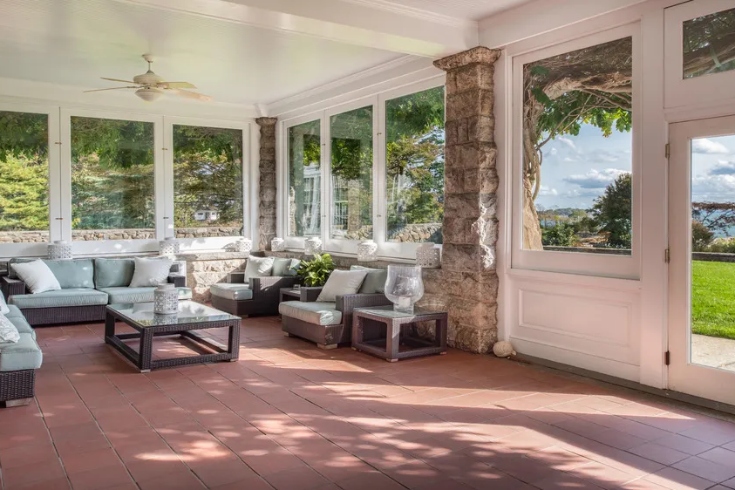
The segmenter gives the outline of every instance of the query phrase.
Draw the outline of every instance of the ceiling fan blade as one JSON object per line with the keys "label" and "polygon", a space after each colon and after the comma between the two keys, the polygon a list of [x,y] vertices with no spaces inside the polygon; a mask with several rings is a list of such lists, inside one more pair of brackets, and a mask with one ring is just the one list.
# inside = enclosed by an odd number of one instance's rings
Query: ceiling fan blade
{"label": "ceiling fan blade", "polygon": [[111,88],[97,89],[84,91],[84,93],[95,92],[103,91],[116,90],[122,89],[139,88],[139,86],[135,85],[137,86],[131,86],[115,87]]}
{"label": "ceiling fan blade", "polygon": [[212,97],[205,95],[181,89],[175,88],[171,88],[170,91],[177,95],[187,98],[203,101],[211,101]]}
{"label": "ceiling fan blade", "polygon": [[135,84],[136,82],[128,80],[126,80],[111,78],[101,77],[101,79],[111,81],[120,82],[124,83]]}
{"label": "ceiling fan blade", "polygon": [[167,82],[158,82],[158,86],[165,88],[169,88],[174,89],[172,88],[183,89],[196,89],[196,86],[188,82]]}

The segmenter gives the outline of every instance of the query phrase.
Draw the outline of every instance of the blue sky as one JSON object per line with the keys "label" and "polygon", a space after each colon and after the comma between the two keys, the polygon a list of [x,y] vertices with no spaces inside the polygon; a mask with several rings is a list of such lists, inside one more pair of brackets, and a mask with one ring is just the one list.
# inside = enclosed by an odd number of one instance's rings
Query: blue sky
{"label": "blue sky", "polygon": [[735,135],[695,139],[692,143],[692,201],[728,202],[735,201]]}

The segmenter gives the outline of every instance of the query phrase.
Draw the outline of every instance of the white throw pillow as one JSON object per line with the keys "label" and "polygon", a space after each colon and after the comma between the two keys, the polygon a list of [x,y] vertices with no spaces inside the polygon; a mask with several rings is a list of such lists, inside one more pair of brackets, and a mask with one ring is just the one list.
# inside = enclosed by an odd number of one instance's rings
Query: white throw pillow
{"label": "white throw pillow", "polygon": [[0,294],[0,314],[8,314],[10,311],[7,305],[3,295],[1,291]]}
{"label": "white throw pillow", "polygon": [[167,283],[167,280],[173,261],[169,259],[165,259],[157,258],[153,259],[141,258],[136,257],[133,277],[129,286],[132,287],[149,287]]}
{"label": "white throw pillow", "polygon": [[61,289],[59,282],[47,264],[41,260],[33,260],[35,261],[20,263],[12,263],[11,266],[19,277],[26,285],[32,294]]}
{"label": "white throw pillow", "polygon": [[336,296],[341,295],[356,294],[360,288],[367,274],[367,271],[361,270],[346,271],[342,270],[334,270],[330,275],[319,296],[316,302],[332,302],[336,301]]}
{"label": "white throw pillow", "polygon": [[0,343],[17,343],[20,338],[19,332],[13,323],[2,314],[0,314]]}
{"label": "white throw pillow", "polygon": [[274,261],[274,257],[260,257],[248,256],[245,272],[245,280],[256,277],[271,277]]}

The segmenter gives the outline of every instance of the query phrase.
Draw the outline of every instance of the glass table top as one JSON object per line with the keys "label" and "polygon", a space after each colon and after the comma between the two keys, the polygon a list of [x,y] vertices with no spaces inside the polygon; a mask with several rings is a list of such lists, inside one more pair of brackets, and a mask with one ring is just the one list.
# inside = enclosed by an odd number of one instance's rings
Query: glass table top
{"label": "glass table top", "polygon": [[191,301],[179,301],[178,308],[178,313],[174,314],[166,315],[157,314],[153,312],[154,303],[127,303],[111,304],[107,306],[127,319],[134,322],[140,326],[155,326],[176,325],[194,323],[226,321],[229,320],[239,320],[240,317],[231,315],[227,313],[208,306]]}
{"label": "glass table top", "polygon": [[424,307],[414,307],[413,313],[410,313],[402,311],[396,311],[393,305],[389,305],[385,306],[369,307],[356,308],[355,311],[365,311],[377,316],[388,318],[409,318],[417,316],[442,313],[446,313],[446,311],[442,310]]}

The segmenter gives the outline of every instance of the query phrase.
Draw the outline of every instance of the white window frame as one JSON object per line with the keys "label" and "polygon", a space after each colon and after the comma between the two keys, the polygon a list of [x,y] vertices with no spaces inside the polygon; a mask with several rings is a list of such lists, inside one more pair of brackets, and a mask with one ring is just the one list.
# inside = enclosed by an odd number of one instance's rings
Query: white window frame
{"label": "white window frame", "polygon": [[732,0],[707,0],[684,3],[664,9],[665,75],[665,105],[667,109],[673,108],[692,107],[700,108],[704,105],[722,105],[723,101],[735,102],[735,95],[732,90],[735,85],[735,70],[726,71],[687,79],[683,78],[683,23],[691,19],[735,8]]}
{"label": "white window frame", "polygon": [[[39,114],[46,114],[48,118],[48,159],[49,217],[49,238],[51,242],[62,239],[61,202],[60,170],[59,119],[59,106],[37,103],[20,103],[0,101],[0,111]],[[0,256],[11,257],[21,255],[39,257],[47,257],[47,243],[35,243],[27,242],[23,243],[0,244]]]}
{"label": "white window frame", "polygon": [[[165,187],[164,192],[165,200],[164,213],[163,237],[172,237],[175,233],[173,221],[174,213],[174,164],[173,125],[241,130],[242,134],[242,201],[243,207],[242,226],[244,231],[243,235],[252,239],[254,249],[258,248],[258,238],[253,231],[254,224],[253,217],[253,199],[248,199],[248,196],[257,196],[257,190],[254,184],[258,180],[254,175],[250,147],[252,143],[251,139],[252,123],[248,122],[239,123],[231,121],[185,117],[163,116],[163,166]],[[238,236],[227,237],[183,238],[179,239],[182,253],[189,250],[204,250],[221,249],[234,243]]]}
{"label": "white window frame", "polygon": [[[163,187],[164,182],[163,165],[163,117],[147,114],[61,108],[61,195],[62,237],[71,244],[75,255],[93,255],[101,253],[141,253],[158,251],[158,239],[162,236],[163,224]],[[72,241],[72,178],[71,117],[79,117],[127,121],[148,122],[154,124],[154,193],[156,238],[147,240],[108,240]]]}
{"label": "white window frame", "polygon": [[[641,123],[642,117],[641,78],[641,44],[640,21],[515,56],[512,60],[512,163],[513,194],[512,201],[512,239],[511,268],[629,279],[640,278],[641,222]],[[523,124],[522,118],[523,96],[523,68],[525,64],[619,39],[632,37],[633,64],[632,165],[633,182],[632,239],[631,255],[625,255],[527,250],[523,250],[523,202],[524,196],[522,174],[523,150],[522,146]]]}
{"label": "white window frame", "polygon": [[281,191],[277,197],[278,204],[278,224],[279,236],[283,236],[286,248],[304,250],[306,237],[301,237],[289,235],[289,222],[290,210],[289,191],[290,187],[289,176],[290,155],[289,142],[289,131],[292,127],[319,120],[320,126],[320,190],[320,231],[319,238],[323,240],[323,232],[325,225],[325,211],[323,199],[324,193],[325,146],[325,124],[324,111],[314,112],[279,123],[280,127],[280,163],[277,167],[277,179],[278,187]]}

